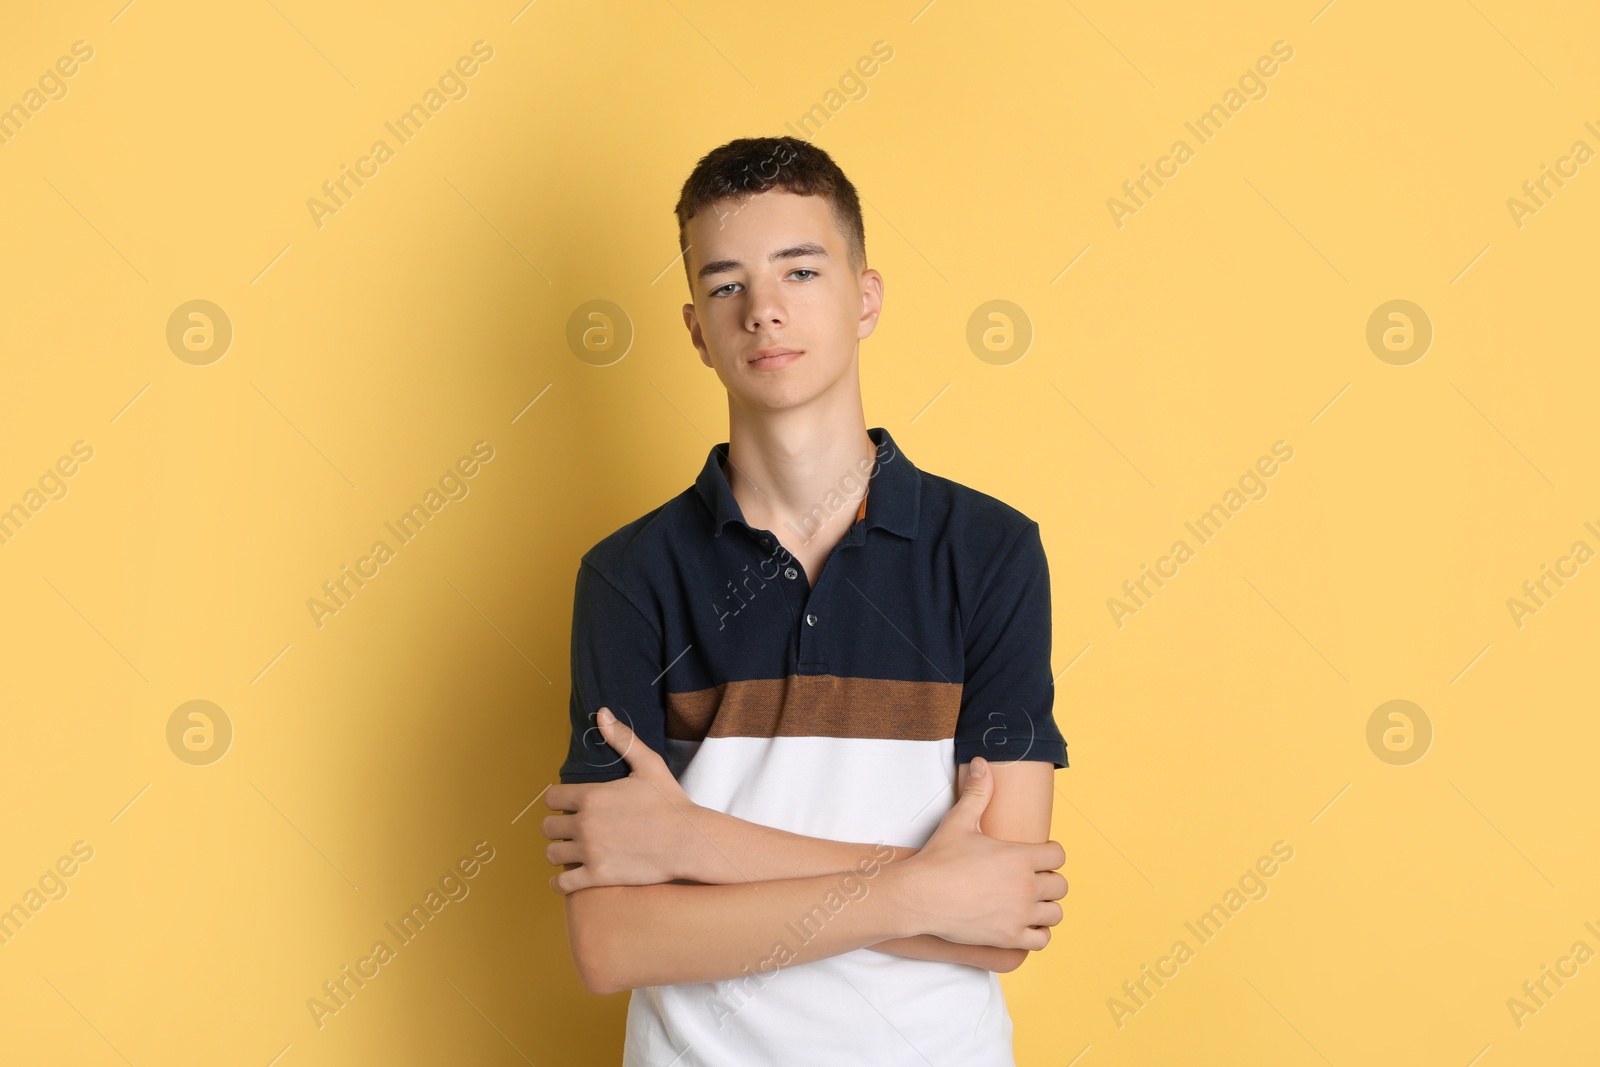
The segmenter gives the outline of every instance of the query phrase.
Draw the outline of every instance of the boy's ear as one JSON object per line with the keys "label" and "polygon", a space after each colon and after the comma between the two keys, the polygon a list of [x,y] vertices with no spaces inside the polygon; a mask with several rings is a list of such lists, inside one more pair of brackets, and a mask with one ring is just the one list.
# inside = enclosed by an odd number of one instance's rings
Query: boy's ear
{"label": "boy's ear", "polygon": [[858,323],[858,340],[872,335],[882,311],[884,283],[881,275],[876,269],[868,268],[862,272],[861,280],[862,296],[862,313]]}
{"label": "boy's ear", "polygon": [[695,314],[693,303],[683,305],[684,322],[690,334],[691,342],[698,352],[703,364],[709,368],[712,364],[704,342],[702,333]]}

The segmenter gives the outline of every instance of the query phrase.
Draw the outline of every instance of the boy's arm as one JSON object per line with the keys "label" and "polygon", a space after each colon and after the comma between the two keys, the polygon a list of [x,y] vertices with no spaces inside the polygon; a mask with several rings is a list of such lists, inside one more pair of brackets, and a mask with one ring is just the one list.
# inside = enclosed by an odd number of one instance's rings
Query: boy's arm
{"label": "boy's arm", "polygon": [[[870,848],[858,855],[863,871],[727,885],[657,885],[590,886],[565,895],[565,911],[571,949],[581,982],[593,993],[608,994],[641,986],[713,981],[773,972],[777,967],[825,958],[909,933],[909,912],[902,904],[902,884],[888,866],[876,861]],[[831,897],[838,911],[830,913],[826,903]]]}
{"label": "boy's arm", "polygon": [[[606,743],[622,754],[633,774],[609,783],[556,785],[547,790],[546,803],[553,809],[579,810],[584,815],[552,815],[543,821],[544,834],[556,840],[546,849],[547,858],[568,868],[551,879],[553,888],[570,895],[589,887],[641,886],[678,880],[717,886],[814,877],[849,870],[870,852],[882,863],[902,861],[921,851],[907,846],[870,845],[815,838],[749,822],[690,802],[657,753],[637,739],[627,726],[602,712],[596,721]],[[1023,761],[1005,764],[991,763],[994,794],[981,819],[982,832],[999,840],[1033,843],[1048,841],[1054,770],[1049,762]],[[1013,971],[1028,955],[1024,949],[957,943],[926,933],[890,938],[866,947],[911,958],[956,962],[1000,972]],[[958,767],[957,792],[965,790],[971,763]]]}
{"label": "boy's arm", "polygon": [[[594,717],[599,737],[620,755],[626,775],[601,781],[552,784],[542,796],[553,814],[543,819],[540,829],[551,842],[545,854],[551,864],[568,864],[567,870],[551,878],[551,887],[564,894],[592,886],[656,884],[680,879],[699,884],[729,884],[814,876],[849,870],[873,845],[807,836],[755,823],[692,802],[659,753],[604,707]],[[886,862],[908,858],[920,851],[915,847],[880,845]]]}
{"label": "boy's arm", "polygon": [[826,875],[727,885],[651,885],[591,886],[567,894],[566,912],[573,957],[585,987],[604,994],[638,986],[711,981],[756,974],[926,932],[982,947],[991,943],[1023,953],[1043,948],[1062,913],[1058,900],[1066,893],[1065,879],[1055,870],[1065,858],[1059,843],[1004,843],[981,832],[982,815],[993,794],[993,775],[971,778],[966,789],[915,858],[893,863],[879,862],[886,850],[863,850],[850,870]]}
{"label": "boy's arm", "polygon": [[[602,708],[596,718],[596,729],[630,772],[623,778],[551,785],[542,796],[553,814],[542,819],[541,830],[552,843],[545,849],[548,862],[568,866],[550,882],[562,894],[597,885],[643,885],[682,880],[704,884],[727,884],[809,876],[848,870],[871,845],[813,837],[755,823],[697,804],[690,800],[657,751],[637,737],[633,730]],[[996,797],[984,814],[984,830],[1002,840],[1036,843],[1048,839],[1052,806],[1053,768],[1048,762],[1021,760],[1002,762],[986,760],[995,773]],[[918,847],[878,845],[894,851],[885,861],[903,860],[918,853]],[[964,788],[970,768],[970,761],[957,766],[956,795]]]}
{"label": "boy's arm", "polygon": [[[984,834],[1005,841],[1035,843],[1049,841],[1053,802],[1055,766],[1048,761],[1021,761],[1006,763],[987,761],[995,792],[979,823]],[[1029,949],[969,945],[953,942],[928,934],[884,940],[870,947],[878,951],[919,959],[940,960],[962,963],[1002,973],[1016,970],[1028,957]],[[970,762],[958,766],[957,795],[965,791],[971,768]]]}
{"label": "boy's arm", "polygon": [[[703,883],[718,884],[811,876],[847,870],[870,846],[811,837],[769,827],[692,804],[683,817],[690,822],[699,858],[682,877]],[[1053,765],[1047,761],[1020,761],[1012,763],[989,763],[996,791],[982,818],[981,827],[985,834],[1004,841],[1038,843],[1049,840],[1053,801]],[[1027,950],[951,942],[930,934],[893,938],[868,946],[876,951],[918,959],[955,962],[1003,973],[1013,971],[1027,959]],[[918,854],[919,848],[882,845],[883,850],[894,849],[890,864]],[[958,796],[967,784],[970,762],[958,766],[956,789]]]}

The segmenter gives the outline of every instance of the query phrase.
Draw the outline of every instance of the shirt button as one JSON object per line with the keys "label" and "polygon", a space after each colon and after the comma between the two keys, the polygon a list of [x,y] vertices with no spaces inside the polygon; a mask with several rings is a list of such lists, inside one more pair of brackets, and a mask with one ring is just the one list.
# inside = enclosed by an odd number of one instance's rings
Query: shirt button
{"label": "shirt button", "polygon": [[814,626],[817,621],[817,616],[814,614],[808,614],[806,617],[806,622],[810,625]]}
{"label": "shirt button", "polygon": [[785,577],[792,580],[796,578],[798,573],[795,568],[789,567],[784,570]]}
{"label": "shirt button", "polygon": [[770,547],[771,543],[770,539],[766,538],[760,538],[760,544],[764,547]]}

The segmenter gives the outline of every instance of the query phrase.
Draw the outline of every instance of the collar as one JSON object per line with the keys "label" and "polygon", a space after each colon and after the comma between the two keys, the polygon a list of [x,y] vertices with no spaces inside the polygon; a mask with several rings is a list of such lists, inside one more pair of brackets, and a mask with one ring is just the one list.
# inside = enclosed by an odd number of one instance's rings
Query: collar
{"label": "collar", "polygon": [[[899,448],[885,427],[868,428],[869,437],[877,447],[876,463],[870,480],[866,504],[865,528],[881,527],[905,538],[914,538],[918,528],[921,483],[918,470]],[[735,522],[754,532],[745,521],[740,507],[727,481],[722,465],[728,454],[729,442],[722,442],[712,447],[693,487],[712,517],[714,536],[720,537],[727,523]]]}

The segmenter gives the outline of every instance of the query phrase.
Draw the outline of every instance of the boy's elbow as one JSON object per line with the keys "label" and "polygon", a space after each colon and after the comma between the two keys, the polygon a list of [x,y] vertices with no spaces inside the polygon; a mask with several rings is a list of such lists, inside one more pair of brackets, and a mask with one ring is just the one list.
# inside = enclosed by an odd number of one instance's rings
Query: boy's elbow
{"label": "boy's elbow", "polygon": [[589,993],[600,996],[608,996],[622,990],[621,986],[615,981],[597,953],[582,951],[575,942],[572,953],[574,964],[580,983]]}
{"label": "boy's elbow", "polygon": [[616,924],[607,921],[605,904],[615,888],[602,886],[576,890],[565,895],[565,908],[570,952],[579,981],[589,993],[606,996],[631,988],[622,982],[615,965],[615,953],[611,951],[609,934]]}
{"label": "boy's elbow", "polygon": [[1031,954],[1029,950],[1020,948],[997,949],[997,957],[995,965],[991,969],[998,973],[1009,973],[1018,969]]}
{"label": "boy's elbow", "polygon": [[610,981],[585,965],[575,957],[580,983],[589,993],[599,996],[608,996],[621,991],[625,988]]}

